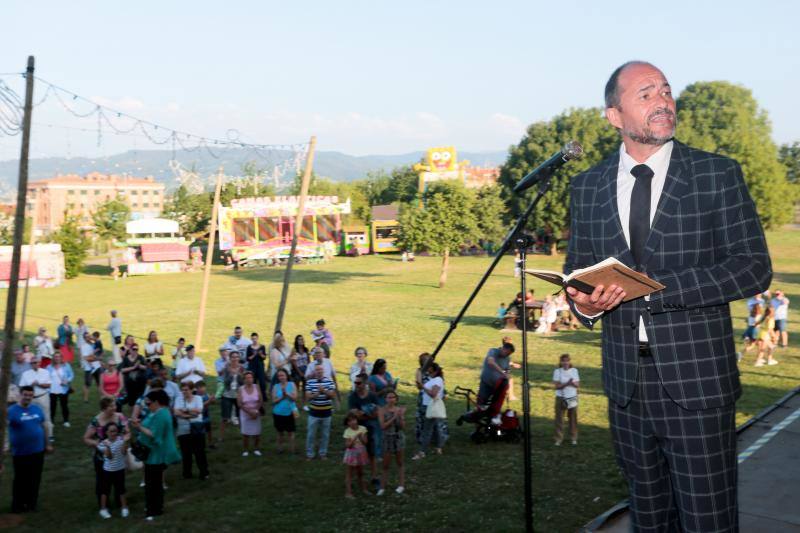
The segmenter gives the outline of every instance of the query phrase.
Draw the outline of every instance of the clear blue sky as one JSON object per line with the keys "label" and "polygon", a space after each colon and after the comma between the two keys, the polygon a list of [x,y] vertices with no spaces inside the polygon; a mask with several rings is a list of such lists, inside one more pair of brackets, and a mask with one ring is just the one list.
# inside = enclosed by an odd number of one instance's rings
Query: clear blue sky
{"label": "clear blue sky", "polygon": [[[548,118],[570,107],[600,105],[606,76],[619,64],[633,58],[649,60],[662,68],[677,90],[699,80],[728,80],[749,87],[773,121],[776,142],[800,141],[800,111],[796,96],[800,78],[800,2],[785,0],[707,2],[679,0],[661,4],[629,1],[495,2],[441,1],[363,2],[159,1],[139,0],[135,2],[12,1],[4,3],[0,72],[22,71],[28,54],[37,56],[37,75],[71,90],[148,119],[202,135],[224,137],[229,129],[236,129],[244,141],[268,143],[298,142],[318,134],[319,148],[356,154],[408,152],[439,144],[453,144],[463,150],[503,149],[518,141],[528,123]],[[106,136],[100,149],[93,134],[39,126],[34,133],[33,156],[105,154],[153,147],[143,139]],[[46,104],[34,115],[34,123],[93,128]],[[17,156],[19,138],[0,137],[0,160]]]}

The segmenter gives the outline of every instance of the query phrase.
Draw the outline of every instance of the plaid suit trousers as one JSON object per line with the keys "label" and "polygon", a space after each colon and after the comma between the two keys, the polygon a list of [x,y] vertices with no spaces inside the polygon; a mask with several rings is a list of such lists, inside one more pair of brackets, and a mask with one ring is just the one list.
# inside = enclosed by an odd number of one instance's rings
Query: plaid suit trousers
{"label": "plaid suit trousers", "polygon": [[738,532],[736,435],[735,430],[735,404],[695,411],[684,409],[671,399],[664,388],[652,357],[641,357],[638,379],[631,401],[623,408],[609,399],[609,416],[617,460],[629,484],[632,522],[635,532]]}

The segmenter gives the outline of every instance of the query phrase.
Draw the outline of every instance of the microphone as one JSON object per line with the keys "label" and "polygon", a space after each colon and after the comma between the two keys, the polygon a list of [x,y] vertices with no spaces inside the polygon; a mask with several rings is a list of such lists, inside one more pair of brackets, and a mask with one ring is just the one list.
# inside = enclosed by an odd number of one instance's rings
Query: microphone
{"label": "microphone", "polygon": [[577,141],[570,141],[565,144],[561,150],[528,174],[514,187],[513,192],[520,193],[531,187],[546,177],[548,177],[556,170],[568,161],[581,158],[583,154],[582,146]]}

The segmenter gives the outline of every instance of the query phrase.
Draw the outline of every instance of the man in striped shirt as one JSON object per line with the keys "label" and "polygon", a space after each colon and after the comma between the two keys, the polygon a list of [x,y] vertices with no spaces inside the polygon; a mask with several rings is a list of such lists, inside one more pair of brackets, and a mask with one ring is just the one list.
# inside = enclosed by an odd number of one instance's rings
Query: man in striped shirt
{"label": "man in striped shirt", "polygon": [[314,376],[306,381],[305,390],[305,397],[309,407],[306,449],[307,461],[312,460],[315,456],[314,447],[318,431],[320,434],[319,439],[318,452],[320,459],[325,460],[329,441],[331,420],[333,405],[333,398],[337,392],[334,382],[324,376],[324,369],[321,365],[314,368]]}

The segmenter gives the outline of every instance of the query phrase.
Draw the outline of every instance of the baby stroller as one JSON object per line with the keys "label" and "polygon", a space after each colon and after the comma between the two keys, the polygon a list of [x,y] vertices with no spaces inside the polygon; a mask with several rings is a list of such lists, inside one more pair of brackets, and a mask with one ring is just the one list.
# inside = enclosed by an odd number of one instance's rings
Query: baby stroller
{"label": "baby stroller", "polygon": [[473,443],[480,444],[491,441],[501,441],[515,443],[521,439],[522,434],[520,426],[520,421],[515,411],[507,408],[500,413],[500,423],[495,423],[489,415],[488,410],[479,408],[477,404],[477,394],[472,389],[456,386],[452,393],[457,396],[465,397],[467,411],[457,419],[456,423],[460,426],[465,422],[475,424],[475,430],[469,435]]}

